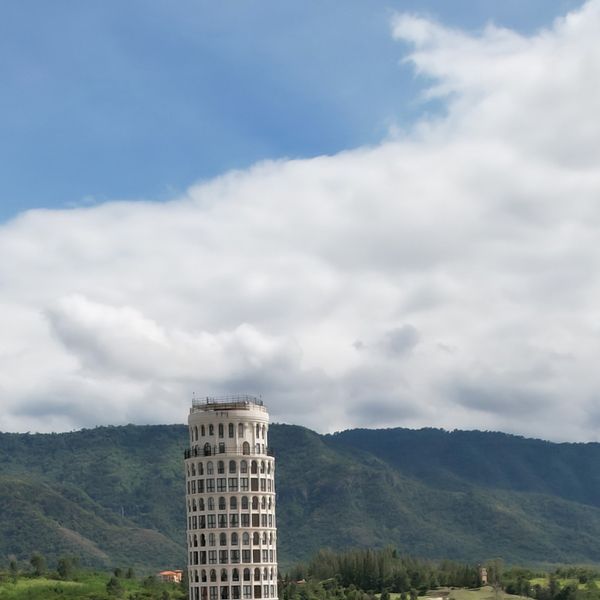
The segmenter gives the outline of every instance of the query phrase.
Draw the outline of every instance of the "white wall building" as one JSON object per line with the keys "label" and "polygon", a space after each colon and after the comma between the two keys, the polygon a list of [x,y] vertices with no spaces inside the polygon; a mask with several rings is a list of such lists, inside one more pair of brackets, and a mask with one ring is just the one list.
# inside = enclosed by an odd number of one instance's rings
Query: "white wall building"
{"label": "white wall building", "polygon": [[261,400],[250,395],[193,400],[188,419],[190,446],[185,452],[188,554],[189,600],[277,599],[277,570],[274,474],[275,462],[268,448],[269,415]]}

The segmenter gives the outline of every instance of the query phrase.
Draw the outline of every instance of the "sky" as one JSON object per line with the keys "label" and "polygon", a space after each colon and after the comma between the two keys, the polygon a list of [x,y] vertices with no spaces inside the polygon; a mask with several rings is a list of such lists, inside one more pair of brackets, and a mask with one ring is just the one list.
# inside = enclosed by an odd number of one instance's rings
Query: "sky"
{"label": "sky", "polygon": [[62,431],[104,424],[184,422],[193,392],[199,396],[239,393],[262,394],[274,421],[301,424],[323,432],[355,427],[432,427],[497,430],[560,441],[599,441],[600,328],[599,291],[600,105],[600,1],[428,0],[309,2],[34,2],[26,0],[0,6],[0,431]]}

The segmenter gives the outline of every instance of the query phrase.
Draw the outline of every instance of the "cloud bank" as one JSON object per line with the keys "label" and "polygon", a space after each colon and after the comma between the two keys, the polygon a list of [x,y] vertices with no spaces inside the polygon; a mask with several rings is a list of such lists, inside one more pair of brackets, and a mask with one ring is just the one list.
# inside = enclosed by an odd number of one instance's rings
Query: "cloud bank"
{"label": "cloud bank", "polygon": [[600,271],[600,62],[600,1],[592,1],[529,38],[491,26],[475,36],[409,14],[394,17],[393,35],[413,48],[405,59],[431,84],[427,93],[447,106],[443,117],[419,121],[413,131],[370,147],[312,159],[269,162],[204,183],[167,203],[113,202],[87,208],[27,212],[0,226],[0,430],[62,430],[105,423],[183,422],[192,392],[202,395],[244,391],[263,394],[275,421],[295,422],[325,431],[357,426],[427,426],[496,429],[560,440],[599,439]]}

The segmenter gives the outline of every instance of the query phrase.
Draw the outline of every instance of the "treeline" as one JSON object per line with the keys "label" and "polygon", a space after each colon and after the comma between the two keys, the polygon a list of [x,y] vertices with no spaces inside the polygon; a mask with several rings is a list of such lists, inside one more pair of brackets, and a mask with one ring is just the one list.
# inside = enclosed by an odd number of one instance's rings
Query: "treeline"
{"label": "treeline", "polygon": [[424,592],[441,586],[454,587],[479,587],[481,583],[478,565],[459,563],[447,560],[435,562],[402,555],[392,548],[379,549],[354,550],[338,553],[331,550],[320,550],[308,564],[298,566],[290,571],[283,584],[305,580],[330,581],[344,588],[352,586],[360,590],[378,593],[389,592],[410,594],[411,591]]}

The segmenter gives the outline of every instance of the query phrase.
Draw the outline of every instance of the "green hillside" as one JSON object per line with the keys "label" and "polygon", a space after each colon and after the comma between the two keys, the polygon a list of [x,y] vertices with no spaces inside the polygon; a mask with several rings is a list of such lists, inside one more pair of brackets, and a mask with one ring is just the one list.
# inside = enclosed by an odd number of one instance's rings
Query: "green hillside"
{"label": "green hillside", "polygon": [[[339,548],[394,545],[401,551],[425,557],[479,560],[499,556],[510,562],[600,562],[600,446],[596,444],[556,444],[495,433],[392,429],[388,430],[355,430],[324,436],[297,426],[273,425],[269,434],[277,459],[279,550],[283,565],[305,558],[321,547]],[[131,426],[107,427],[62,434],[0,434],[0,562],[12,554],[25,561],[35,549],[53,559],[67,553],[77,554],[85,565],[127,565],[150,568],[181,566],[185,560],[183,451],[188,437],[184,426]]]}

